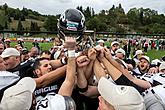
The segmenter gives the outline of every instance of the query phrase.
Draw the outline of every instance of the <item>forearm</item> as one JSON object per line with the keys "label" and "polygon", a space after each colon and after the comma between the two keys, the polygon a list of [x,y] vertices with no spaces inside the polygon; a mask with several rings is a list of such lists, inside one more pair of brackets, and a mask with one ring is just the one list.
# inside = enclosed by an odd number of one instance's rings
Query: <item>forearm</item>
{"label": "forearm", "polygon": [[89,79],[91,75],[93,72],[92,73],[94,62],[94,60],[91,60],[89,64],[88,64],[86,69],[85,74],[86,79]]}
{"label": "forearm", "polygon": [[64,67],[61,67],[44,75],[38,78],[35,78],[36,84],[38,89],[39,88],[44,87],[48,85],[59,78],[64,77],[66,72],[66,66],[62,66]]}
{"label": "forearm", "polygon": [[66,77],[65,80],[61,86],[59,91],[58,94],[65,96],[71,96],[75,82],[76,67],[76,64],[74,56],[73,58],[68,58],[68,62],[67,67]]}
{"label": "forearm", "polygon": [[94,73],[96,77],[97,81],[98,80],[102,77],[106,77],[106,74],[103,68],[97,58],[94,62],[94,66],[93,67]]}
{"label": "forearm", "polygon": [[102,62],[106,68],[108,72],[109,75],[110,73],[110,77],[111,76],[113,80],[117,80],[122,74],[122,72],[121,72],[114,66],[104,57],[102,58],[101,59]]}
{"label": "forearm", "polygon": [[77,84],[78,88],[86,88],[88,84],[87,81],[86,76],[85,78],[84,71],[83,72],[82,68],[78,68],[77,73]]}
{"label": "forearm", "polygon": [[76,63],[75,58],[68,58],[67,71],[66,70],[67,75],[66,73],[66,79],[64,79],[70,82],[74,83],[75,81],[74,82],[76,71]]}
{"label": "forearm", "polygon": [[124,68],[120,65],[122,64],[120,64],[116,61],[114,60],[116,59],[111,58],[107,58],[108,61],[121,72],[124,73]]}
{"label": "forearm", "polygon": [[50,61],[50,65],[51,65],[53,69],[55,69],[64,65],[62,64],[60,59],[58,60],[52,60]]}
{"label": "forearm", "polygon": [[147,89],[151,87],[151,84],[147,81],[146,81],[140,79],[134,78],[132,81],[132,82],[141,87],[145,89]]}

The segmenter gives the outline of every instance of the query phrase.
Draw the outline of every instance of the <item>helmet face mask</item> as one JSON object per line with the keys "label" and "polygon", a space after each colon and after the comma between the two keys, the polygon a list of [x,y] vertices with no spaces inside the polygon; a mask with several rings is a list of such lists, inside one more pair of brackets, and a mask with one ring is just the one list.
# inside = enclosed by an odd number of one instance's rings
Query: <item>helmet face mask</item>
{"label": "helmet face mask", "polygon": [[84,32],[86,28],[85,27],[85,18],[81,11],[80,11],[76,9],[69,9],[65,11],[60,17],[60,19],[59,19],[57,24],[59,37],[64,40],[66,36],[69,37],[75,37],[77,42],[80,42],[83,37]]}

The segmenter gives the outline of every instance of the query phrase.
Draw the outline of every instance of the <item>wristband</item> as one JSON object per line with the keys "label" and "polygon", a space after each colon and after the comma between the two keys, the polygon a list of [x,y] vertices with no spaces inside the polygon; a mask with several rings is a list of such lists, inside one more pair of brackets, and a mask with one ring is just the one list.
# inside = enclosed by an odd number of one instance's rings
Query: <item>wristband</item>
{"label": "wristband", "polygon": [[75,50],[68,50],[68,57],[75,57]]}
{"label": "wristband", "polygon": [[88,85],[84,88],[80,88],[78,87],[79,92],[83,93],[87,91],[88,89]]}

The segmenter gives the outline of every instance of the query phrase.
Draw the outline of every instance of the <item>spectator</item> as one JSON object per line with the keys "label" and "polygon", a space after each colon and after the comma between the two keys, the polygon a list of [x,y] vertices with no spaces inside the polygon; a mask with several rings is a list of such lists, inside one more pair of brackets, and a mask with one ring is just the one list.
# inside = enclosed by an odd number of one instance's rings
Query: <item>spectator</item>
{"label": "spectator", "polygon": [[33,59],[33,60],[37,58],[39,54],[39,51],[37,47],[32,47],[29,53],[30,58],[28,59]]}
{"label": "spectator", "polygon": [[51,60],[51,53],[47,50],[43,51],[42,51],[40,55],[40,58],[46,58],[50,60]]}
{"label": "spectator", "polygon": [[147,74],[150,68],[150,58],[147,56],[141,56],[139,59],[140,62],[139,63],[137,66],[138,67],[133,70],[133,75],[137,76],[141,76],[145,74],[146,72]]}
{"label": "spectator", "polygon": [[23,48],[24,48],[23,44],[24,42],[22,38],[16,39],[19,41],[17,42],[18,44],[19,45]]}
{"label": "spectator", "polygon": [[5,39],[4,42],[5,48],[10,48],[10,43],[11,43],[10,39]]}
{"label": "spectator", "polygon": [[32,42],[33,46],[33,47],[37,47],[39,51],[40,49],[39,44],[37,40],[34,40],[33,44]]}
{"label": "spectator", "polygon": [[0,45],[0,56],[4,50],[4,46],[1,42]]}
{"label": "spectator", "polygon": [[104,47],[104,42],[105,44],[104,40],[100,39],[101,40],[97,41],[99,46],[100,46]]}
{"label": "spectator", "polygon": [[29,55],[29,51],[25,48],[23,48],[21,52],[21,62],[25,62],[25,61],[29,60],[30,56]]}
{"label": "spectator", "polygon": [[145,42],[143,48],[144,46],[144,52],[147,52],[148,51],[149,43],[147,41]]}
{"label": "spectator", "polygon": [[119,59],[124,60],[125,58],[126,53],[125,52],[122,48],[120,48],[116,50],[115,53],[115,57]]}
{"label": "spectator", "polygon": [[123,48],[126,54],[126,58],[129,58],[131,51],[131,42],[130,41],[126,41],[124,44],[124,47]]}
{"label": "spectator", "polygon": [[139,59],[143,54],[144,56],[144,52],[141,50],[136,50],[135,52],[135,56],[134,54],[133,59],[136,63],[137,66],[139,63]]}
{"label": "spectator", "polygon": [[115,41],[114,40],[111,44],[111,53],[113,57],[115,54],[115,52],[118,48],[119,50],[119,44],[120,46],[119,42]]}
{"label": "spectator", "polygon": [[22,49],[21,45],[17,44],[16,46],[15,44],[15,48],[21,53]]}
{"label": "spectator", "polygon": [[31,70],[32,69],[31,64],[34,62],[30,60],[25,63],[21,63],[20,54],[20,52],[14,48],[6,48],[1,55],[1,56],[4,60],[4,63],[6,67],[6,70],[13,73],[18,75],[22,78],[23,77],[27,77],[25,76],[32,77],[33,75],[33,74]]}

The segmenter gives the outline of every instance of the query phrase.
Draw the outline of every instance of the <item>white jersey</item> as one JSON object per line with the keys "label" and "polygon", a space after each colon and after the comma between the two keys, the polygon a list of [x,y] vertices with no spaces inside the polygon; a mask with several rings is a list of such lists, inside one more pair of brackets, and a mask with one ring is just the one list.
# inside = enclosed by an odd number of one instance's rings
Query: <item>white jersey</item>
{"label": "white jersey", "polygon": [[140,78],[140,79],[150,82],[152,84],[153,84],[153,80],[155,76],[154,74],[150,74],[146,73],[138,78]]}
{"label": "white jersey", "polygon": [[151,74],[146,73],[140,77],[140,79],[148,81],[152,84],[153,84],[153,86],[165,84],[165,74],[163,73],[161,73]]}
{"label": "white jersey", "polygon": [[153,80],[153,84],[156,85],[163,85],[164,84],[165,86],[165,74],[163,73],[157,73],[159,74],[155,74],[155,76]]}
{"label": "white jersey", "polygon": [[0,90],[10,85],[15,83],[15,82],[19,81],[20,77],[20,76],[17,75],[7,71],[0,71]]}
{"label": "white jersey", "polygon": [[44,98],[38,102],[37,101],[36,110],[65,110],[66,109],[64,97],[60,95],[56,94],[47,94],[45,98]]}
{"label": "white jersey", "polygon": [[37,101],[36,110],[76,110],[76,106],[74,101],[71,97],[65,96],[64,96],[57,94],[50,93],[46,95],[43,99],[38,102]]}
{"label": "white jersey", "polygon": [[160,85],[150,88],[153,89],[156,95],[157,94],[158,95],[161,100],[162,98],[162,100],[165,105],[165,85]]}
{"label": "white jersey", "polygon": [[132,75],[138,78],[142,76],[143,74],[140,72],[138,67],[134,69],[133,68]]}

